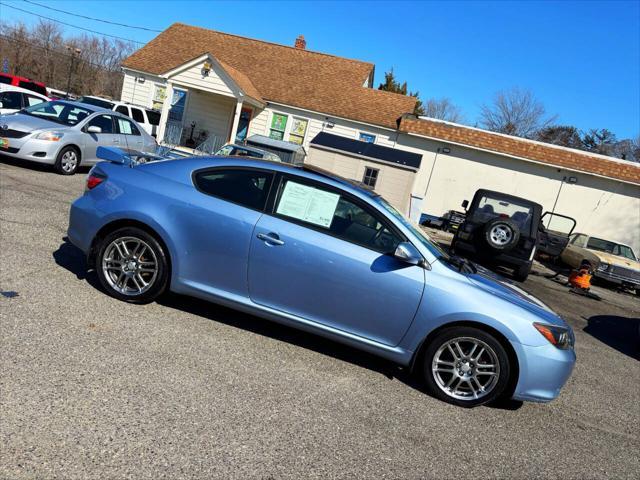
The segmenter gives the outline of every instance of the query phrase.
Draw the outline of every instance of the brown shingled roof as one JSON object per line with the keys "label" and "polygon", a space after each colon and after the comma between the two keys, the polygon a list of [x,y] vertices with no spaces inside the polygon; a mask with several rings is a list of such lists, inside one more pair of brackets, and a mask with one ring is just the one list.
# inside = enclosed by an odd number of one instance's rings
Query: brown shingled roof
{"label": "brown shingled roof", "polygon": [[559,167],[608,177],[640,185],[640,164],[611,159],[568,148],[555,146],[520,138],[436,120],[419,119],[412,115],[404,115],[400,122],[400,131],[419,135],[435,139],[474,147],[531,160]]}
{"label": "brown shingled roof", "polygon": [[268,101],[294,106],[330,115],[396,129],[397,119],[404,113],[412,112],[415,104],[415,98],[362,87],[374,68],[374,64],[280,45],[177,23],[171,26],[125,60],[121,66],[144,72],[160,75],[208,52],[219,61],[245,75],[261,97]]}

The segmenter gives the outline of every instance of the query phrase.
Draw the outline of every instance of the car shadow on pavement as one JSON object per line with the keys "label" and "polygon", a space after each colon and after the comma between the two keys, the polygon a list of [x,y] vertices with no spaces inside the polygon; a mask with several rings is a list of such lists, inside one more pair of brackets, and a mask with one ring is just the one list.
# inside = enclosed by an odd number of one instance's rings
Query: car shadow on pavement
{"label": "car shadow on pavement", "polygon": [[[217,322],[300,347],[382,374],[390,380],[397,380],[412,388],[430,396],[418,375],[400,366],[375,355],[344,345],[326,338],[283,325],[213,303],[190,297],[170,293],[157,300],[160,305],[179,310]],[[522,406],[522,402],[511,400],[503,400],[487,406],[493,408],[505,410],[517,410]]]}
{"label": "car shadow on pavement", "polygon": [[612,348],[636,360],[640,360],[640,318],[627,317],[603,315],[592,316],[587,319],[588,325],[582,330]]}
{"label": "car shadow on pavement", "polygon": [[88,271],[86,258],[83,252],[71,243],[67,237],[63,237],[63,242],[56,251],[53,252],[54,262],[72,273],[80,280],[85,280],[96,289],[100,290],[100,286],[99,281],[94,271]]}
{"label": "car shadow on pavement", "polygon": [[[20,159],[17,159],[0,154],[0,163],[5,163],[5,164],[24,169],[40,171],[45,172],[55,173],[52,165]],[[82,166],[82,165],[78,167],[77,174],[87,173],[91,167],[89,166]]]}

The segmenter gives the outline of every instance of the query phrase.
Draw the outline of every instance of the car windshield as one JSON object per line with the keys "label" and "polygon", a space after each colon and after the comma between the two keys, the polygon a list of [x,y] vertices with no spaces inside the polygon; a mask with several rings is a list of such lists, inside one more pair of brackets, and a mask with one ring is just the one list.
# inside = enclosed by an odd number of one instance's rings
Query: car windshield
{"label": "car windshield", "polygon": [[400,221],[403,225],[412,232],[427,249],[439,259],[449,260],[450,256],[435,242],[416,224],[408,219],[399,212],[382,197],[379,196],[374,198],[381,206],[395,218]]}
{"label": "car windshield", "polygon": [[594,237],[590,237],[585,248],[600,251],[623,257],[635,261],[637,258],[632,249],[628,246]]}
{"label": "car windshield", "polygon": [[93,111],[73,104],[55,101],[51,101],[38,104],[24,109],[22,112],[31,116],[42,118],[60,124],[71,126],[75,125],[93,113]]}
{"label": "car windshield", "polygon": [[533,210],[532,206],[510,200],[490,197],[484,194],[480,199],[473,214],[476,220],[483,223],[491,220],[496,217],[509,218],[518,225],[521,231],[530,232],[533,214]]}
{"label": "car windshield", "polygon": [[91,105],[97,106],[108,109],[113,109],[115,103],[110,101],[97,98],[83,96],[78,99],[78,102]]}

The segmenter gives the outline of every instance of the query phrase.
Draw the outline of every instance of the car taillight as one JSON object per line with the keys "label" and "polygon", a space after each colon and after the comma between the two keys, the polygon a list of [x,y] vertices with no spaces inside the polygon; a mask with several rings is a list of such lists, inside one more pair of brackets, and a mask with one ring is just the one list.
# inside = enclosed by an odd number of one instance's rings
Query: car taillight
{"label": "car taillight", "polygon": [[88,191],[93,189],[106,180],[106,176],[103,175],[96,172],[89,172],[89,174],[87,178],[87,181],[85,191]]}

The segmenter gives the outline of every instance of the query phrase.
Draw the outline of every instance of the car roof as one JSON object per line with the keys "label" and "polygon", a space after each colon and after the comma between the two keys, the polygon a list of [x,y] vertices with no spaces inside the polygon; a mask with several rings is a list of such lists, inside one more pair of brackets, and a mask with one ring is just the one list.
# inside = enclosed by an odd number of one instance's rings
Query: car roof
{"label": "car roof", "polygon": [[118,113],[108,109],[91,104],[87,104],[80,102],[76,101],[64,100],[56,100],[54,102],[67,104],[80,107],[85,108],[94,112],[106,113],[119,115]]}
{"label": "car roof", "polygon": [[6,84],[0,84],[0,92],[9,91],[16,91],[16,92],[32,94],[39,97],[44,98],[49,98],[44,95],[34,91],[20,87],[12,85]]}
{"label": "car roof", "polygon": [[618,245],[627,247],[633,249],[631,246],[619,241],[605,238],[596,235],[592,235],[580,232],[573,232],[572,235],[583,235],[589,238],[596,238],[605,241],[617,244]]}

